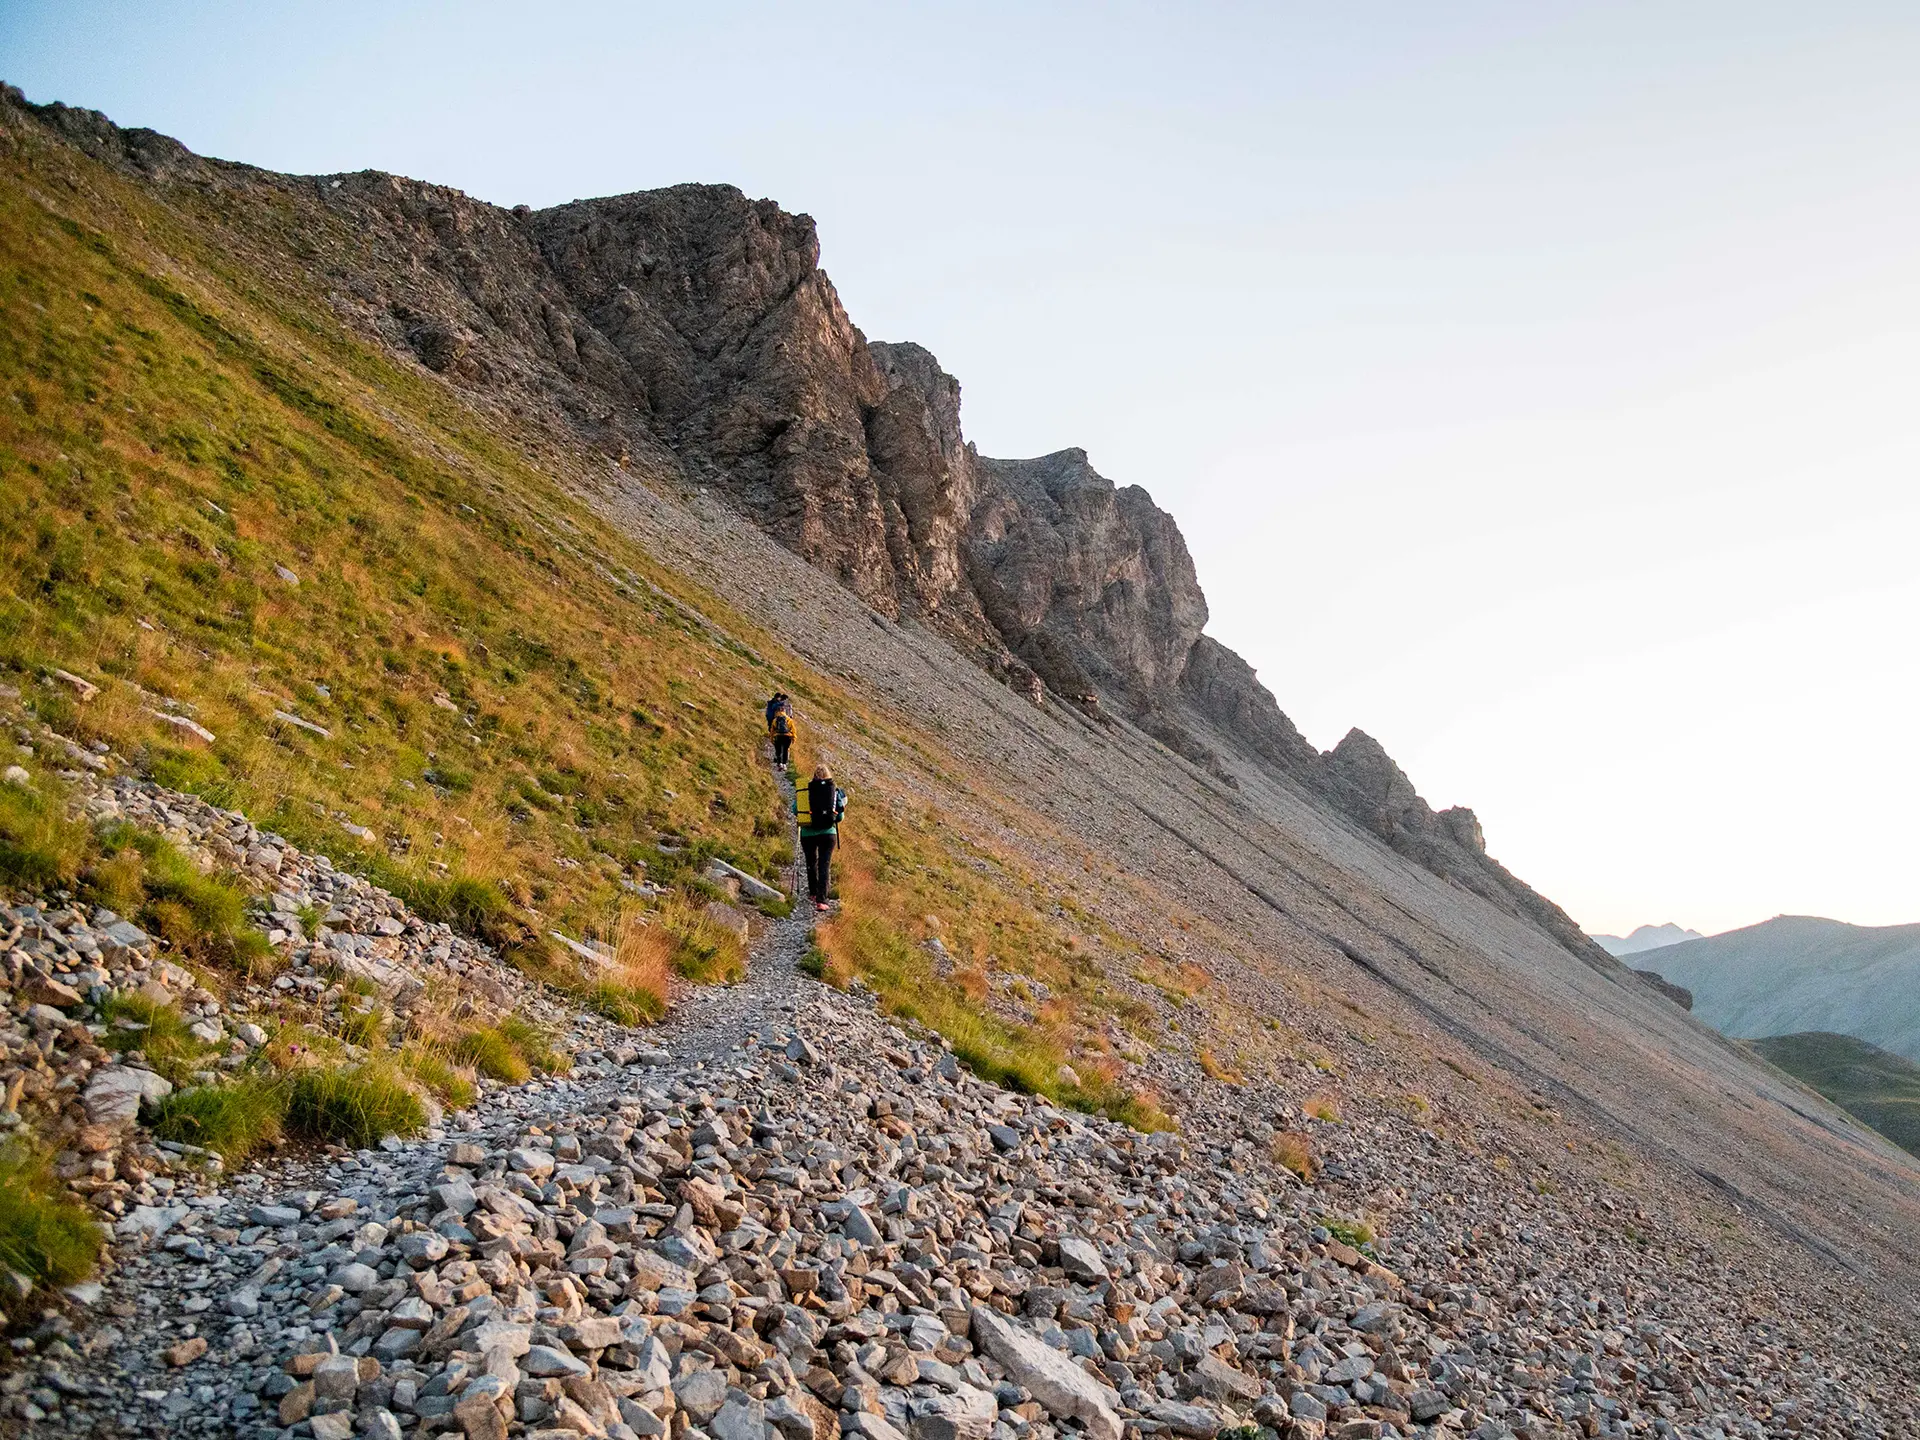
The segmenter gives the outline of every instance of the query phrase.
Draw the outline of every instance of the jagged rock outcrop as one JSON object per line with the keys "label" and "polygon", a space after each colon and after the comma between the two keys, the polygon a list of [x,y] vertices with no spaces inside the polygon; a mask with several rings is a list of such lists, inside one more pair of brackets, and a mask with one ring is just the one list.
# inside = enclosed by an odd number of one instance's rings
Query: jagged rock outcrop
{"label": "jagged rock outcrop", "polygon": [[1173,689],[1208,616],[1193,564],[1176,523],[1138,486],[1118,488],[1092,469],[1084,450],[1070,449],[1030,460],[978,459],[979,489],[966,541],[968,570],[983,609],[1003,638],[1057,689],[1074,696],[1098,689],[1139,706]]}
{"label": "jagged rock outcrop", "polygon": [[[1045,687],[1095,713],[1113,708],[1183,756],[1231,782],[1225,749],[1295,784],[1419,864],[1536,922],[1590,963],[1613,964],[1562,912],[1490,859],[1471,811],[1433,813],[1384,750],[1358,730],[1323,757],[1302,737],[1243,658],[1203,634],[1209,611],[1179,526],[1138,486],[1115,487],[1075,448],[1021,461],[980,457],[961,432],[959,383],[917,344],[869,342],[849,318],[820,262],[815,222],[725,185],[689,185],[530,210],[503,210],[452,190],[378,173],[296,178],[200,157],[153,131],[121,130],[96,112],[29,105],[13,90],[6,101],[186,205],[220,192],[222,223],[262,240],[255,264],[284,269],[289,213],[309,251],[299,259],[337,313],[483,404],[562,427],[648,477],[709,485],[791,549],[830,572],[882,614],[923,618],[1037,700]],[[263,204],[229,203],[250,192]]]}

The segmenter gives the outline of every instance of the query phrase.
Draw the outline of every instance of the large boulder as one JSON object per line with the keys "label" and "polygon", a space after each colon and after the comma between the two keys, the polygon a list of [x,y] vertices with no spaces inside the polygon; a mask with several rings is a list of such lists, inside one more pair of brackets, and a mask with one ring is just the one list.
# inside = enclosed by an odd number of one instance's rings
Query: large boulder
{"label": "large boulder", "polygon": [[1053,1349],[1024,1328],[988,1307],[974,1306],[971,1312],[972,1338],[1005,1369],[1013,1382],[1029,1391],[1037,1402],[1059,1419],[1077,1419],[1094,1440],[1121,1440],[1122,1425],[1117,1412],[1119,1396],[1060,1352]]}

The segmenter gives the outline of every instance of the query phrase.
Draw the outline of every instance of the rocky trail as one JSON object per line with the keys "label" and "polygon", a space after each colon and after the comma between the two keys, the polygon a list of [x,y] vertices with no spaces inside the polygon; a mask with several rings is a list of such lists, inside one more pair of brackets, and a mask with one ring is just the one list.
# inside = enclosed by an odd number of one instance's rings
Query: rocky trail
{"label": "rocky trail", "polygon": [[[1746,1335],[1738,1354],[1771,1356],[1755,1371],[1734,1372],[1731,1296],[1647,1288],[1643,1276],[1578,1234],[1510,1229],[1500,1213],[1445,1251],[1367,1240],[1335,1221],[1344,1188],[1445,1165],[1442,1152],[1370,1126],[1329,1138],[1327,1171],[1310,1186],[1277,1165],[1252,1105],[1196,1103],[1181,1134],[1143,1134],[979,1082],[935,1036],[894,1026],[857,985],[842,993],[801,973],[814,918],[808,910],[762,928],[743,983],[689,992],[665,1025],[642,1032],[571,1016],[572,1073],[495,1087],[417,1139],[292,1156],[223,1178],[180,1166],[129,1193],[105,1284],[16,1343],[16,1366],[0,1385],[8,1422],[45,1435],[243,1435],[291,1440],[452,1435],[760,1440],[1125,1440],[1264,1429],[1279,1437],[1896,1434],[1886,1380]],[[124,784],[118,802],[205,822],[207,806]],[[374,895],[377,910],[406,934],[433,934]],[[1475,1249],[1531,1262],[1473,1269]]]}

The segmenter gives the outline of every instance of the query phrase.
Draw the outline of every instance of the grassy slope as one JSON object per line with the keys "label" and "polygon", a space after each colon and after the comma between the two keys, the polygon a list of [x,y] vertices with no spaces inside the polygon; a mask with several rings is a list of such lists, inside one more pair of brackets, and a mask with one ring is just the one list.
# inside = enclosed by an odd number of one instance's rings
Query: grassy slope
{"label": "grassy slope", "polygon": [[1823,1032],[1805,1032],[1744,1042],[1765,1058],[1913,1154],[1920,1155],[1920,1066],[1855,1037]]}
{"label": "grassy slope", "polygon": [[[702,840],[763,873],[782,855],[770,823],[774,790],[753,757],[755,699],[772,681],[765,665],[716,643],[647,585],[674,585],[416,376],[337,337],[332,354],[315,356],[291,319],[215,287],[191,294],[194,254],[149,255],[46,209],[13,172],[0,190],[0,348],[0,665],[24,674],[62,666],[105,686],[83,707],[46,688],[33,692],[43,717],[146,757],[156,777],[245,809],[316,848],[423,877],[463,872],[495,880],[551,921],[591,928],[618,898],[617,877],[650,860],[662,830]],[[206,748],[149,715],[178,698],[219,738]],[[344,820],[372,829],[386,855],[356,856]],[[403,407],[428,439],[397,433],[379,411]],[[319,723],[328,739],[272,718],[276,709]]]}
{"label": "grassy slope", "polygon": [[[346,334],[301,277],[246,263],[261,237],[228,246],[210,213],[160,204],[118,174],[29,132],[0,165],[0,673],[55,728],[140,758],[155,777],[240,810],[431,907],[459,909],[450,881],[464,876],[512,897],[509,932],[535,943],[548,925],[613,940],[628,899],[621,879],[675,877],[655,842],[669,832],[769,876],[787,852],[771,782],[756,756],[759,700],[777,683],[886,749],[903,771],[932,772],[937,748],[898,715],[878,713],[793,656],[718,598],[689,585],[575,501],[535,455],[547,437],[499,430],[432,377]],[[1076,947],[1091,923],[1059,887],[885,786],[868,789],[846,853],[847,915],[823,937],[840,976],[863,975],[892,1007],[953,1035],[964,1057],[1007,1080],[1153,1122],[1155,1111],[1113,1086],[1104,1025],[1129,1009]],[[1042,977],[1055,996],[1030,1025],[996,1020],[981,1003],[993,968]],[[176,701],[218,737],[204,746],[153,716]],[[58,667],[103,687],[85,704],[49,676]],[[922,943],[935,925],[955,959],[947,972]],[[325,739],[275,717],[277,710],[324,726]],[[728,640],[687,617],[687,606],[715,619]],[[1057,1072],[1070,1054],[1083,1073],[1077,1086]]]}

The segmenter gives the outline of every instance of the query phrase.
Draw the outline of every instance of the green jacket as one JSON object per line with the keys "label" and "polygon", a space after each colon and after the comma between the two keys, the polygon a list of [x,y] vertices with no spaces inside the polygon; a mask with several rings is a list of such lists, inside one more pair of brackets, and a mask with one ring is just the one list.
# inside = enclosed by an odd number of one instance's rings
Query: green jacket
{"label": "green jacket", "polygon": [[796,784],[793,810],[801,837],[812,837],[837,834],[837,824],[844,816],[848,800],[847,792],[836,787],[835,793],[836,801],[834,814],[826,824],[819,824],[807,811],[807,784]]}

